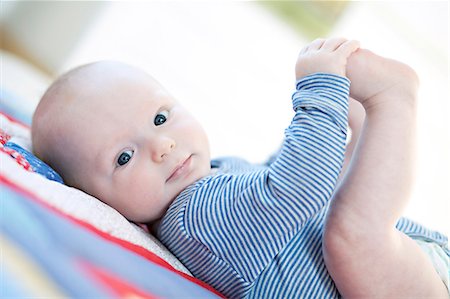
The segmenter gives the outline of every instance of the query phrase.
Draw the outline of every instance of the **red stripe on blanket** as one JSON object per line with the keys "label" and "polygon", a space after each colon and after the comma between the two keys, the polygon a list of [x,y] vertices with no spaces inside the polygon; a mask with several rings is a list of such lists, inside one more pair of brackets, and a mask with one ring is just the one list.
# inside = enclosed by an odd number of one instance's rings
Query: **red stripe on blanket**
{"label": "red stripe on blanket", "polygon": [[94,279],[102,284],[107,288],[114,292],[117,298],[141,298],[156,299],[159,298],[155,296],[137,288],[131,285],[120,278],[111,274],[104,270],[86,261],[79,261],[82,268]]}
{"label": "red stripe on blanket", "polygon": [[0,182],[10,187],[16,191],[23,194],[38,203],[60,215],[98,235],[106,240],[117,244],[124,248],[134,252],[140,255],[148,260],[165,268],[206,289],[223,298],[226,298],[216,290],[204,282],[174,268],[164,260],[150,251],[140,246],[118,238],[104,232],[89,223],[88,223],[62,211],[50,205],[35,194],[25,188],[10,180],[2,174],[0,174]]}
{"label": "red stripe on blanket", "polygon": [[7,119],[13,123],[21,126],[27,129],[30,129],[30,126],[20,121],[9,115],[5,113],[0,111],[0,115],[2,115],[7,118]]}

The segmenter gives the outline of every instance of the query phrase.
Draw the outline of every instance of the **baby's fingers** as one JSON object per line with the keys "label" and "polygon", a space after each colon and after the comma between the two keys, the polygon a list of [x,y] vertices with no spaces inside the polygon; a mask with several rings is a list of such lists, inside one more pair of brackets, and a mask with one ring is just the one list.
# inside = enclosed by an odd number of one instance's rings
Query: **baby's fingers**
{"label": "baby's fingers", "polygon": [[308,45],[308,50],[319,50],[322,46],[326,40],[322,38],[318,38],[312,42]]}
{"label": "baby's fingers", "polygon": [[348,40],[341,44],[336,50],[336,51],[345,56],[348,57],[354,52],[361,47],[359,41],[353,40]]}
{"label": "baby's fingers", "polygon": [[325,41],[326,40],[322,38],[318,38],[306,46],[301,50],[300,54],[304,54],[310,51],[316,50],[320,49],[323,44]]}
{"label": "baby's fingers", "polygon": [[333,51],[340,47],[341,45],[347,41],[347,39],[340,37],[336,38],[330,38],[325,41],[322,46],[321,49],[331,51]]}

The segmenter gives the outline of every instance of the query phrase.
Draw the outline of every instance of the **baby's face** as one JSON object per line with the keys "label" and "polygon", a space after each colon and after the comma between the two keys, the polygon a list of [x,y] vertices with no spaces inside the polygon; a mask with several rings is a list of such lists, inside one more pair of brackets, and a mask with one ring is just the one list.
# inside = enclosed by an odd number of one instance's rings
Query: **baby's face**
{"label": "baby's face", "polygon": [[76,186],[95,196],[116,209],[130,220],[144,223],[160,219],[170,204],[181,191],[197,180],[209,174],[210,170],[210,155],[208,142],[205,132],[196,119],[156,82],[150,77],[139,74],[128,79],[112,79],[100,92],[82,91],[83,101],[75,100],[69,112],[70,119],[63,124],[66,137],[73,141],[69,147],[65,140],[64,149],[70,151],[69,169],[75,178]]}

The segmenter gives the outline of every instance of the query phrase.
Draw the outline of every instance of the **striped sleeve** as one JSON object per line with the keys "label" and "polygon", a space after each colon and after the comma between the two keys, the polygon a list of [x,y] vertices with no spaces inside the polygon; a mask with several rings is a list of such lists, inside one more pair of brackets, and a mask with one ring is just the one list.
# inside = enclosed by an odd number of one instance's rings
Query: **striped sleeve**
{"label": "striped sleeve", "polygon": [[[174,236],[172,241],[179,254],[175,253],[195,276],[207,282],[228,297],[243,297],[260,273],[311,217],[317,214],[329,200],[335,187],[342,164],[346,137],[349,85],[349,80],[335,75],[323,74],[314,74],[299,81],[292,98],[295,115],[290,125],[285,132],[285,139],[279,155],[269,167],[239,174],[227,174],[219,175],[205,181],[193,194],[184,208],[183,215],[173,216],[174,224],[186,232],[183,237],[190,245],[181,246],[175,243],[180,240],[180,236]],[[225,268],[228,274],[226,277],[217,273],[225,273]]]}
{"label": "striped sleeve", "polygon": [[[268,170],[267,186],[271,189],[271,197],[278,203],[288,203],[280,211],[284,222],[293,222],[301,225],[318,211],[328,202],[335,187],[341,169],[344,156],[347,127],[348,100],[350,83],[348,79],[334,75],[326,74],[315,74],[305,78],[297,83],[297,90],[293,96],[293,106],[296,113],[290,126],[285,133],[285,140],[280,154]],[[296,210],[294,215],[290,216],[285,210]]]}

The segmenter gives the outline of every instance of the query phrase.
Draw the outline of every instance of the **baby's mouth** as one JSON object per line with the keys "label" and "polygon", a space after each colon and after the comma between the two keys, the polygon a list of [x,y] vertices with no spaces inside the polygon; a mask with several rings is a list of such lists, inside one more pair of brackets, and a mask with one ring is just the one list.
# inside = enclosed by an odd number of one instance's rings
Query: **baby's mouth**
{"label": "baby's mouth", "polygon": [[172,181],[177,179],[185,175],[190,171],[192,160],[192,155],[191,155],[177,165],[174,169],[170,175],[167,179],[166,182]]}

